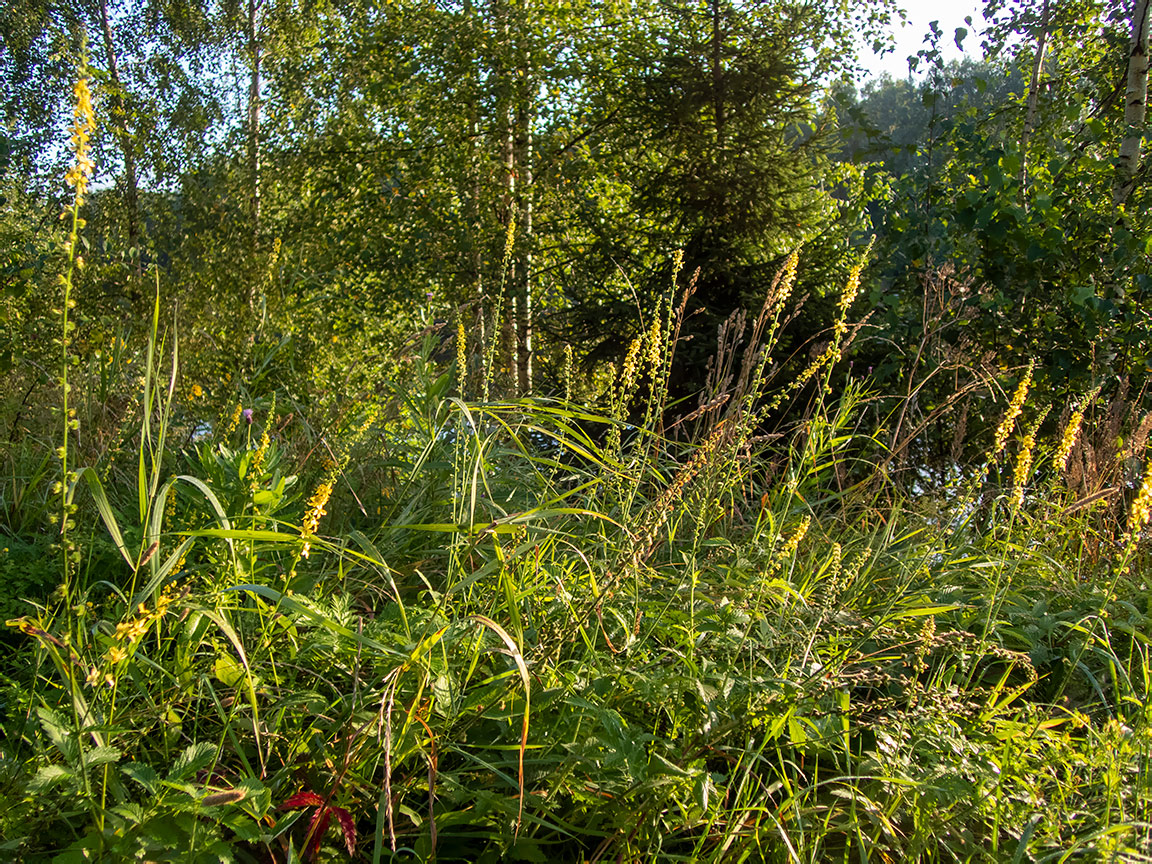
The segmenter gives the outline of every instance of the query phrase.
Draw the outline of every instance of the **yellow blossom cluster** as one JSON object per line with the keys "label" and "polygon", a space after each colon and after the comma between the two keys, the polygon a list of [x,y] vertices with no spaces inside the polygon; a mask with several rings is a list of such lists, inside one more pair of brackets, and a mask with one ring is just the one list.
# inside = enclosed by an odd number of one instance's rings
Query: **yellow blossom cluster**
{"label": "yellow blossom cluster", "polygon": [[263,469],[270,441],[270,437],[266,427],[262,434],[258,449],[254,452],[249,464],[248,471],[250,479],[250,492],[254,495],[258,492],[263,481]]}
{"label": "yellow blossom cluster", "polygon": [[1149,521],[1152,516],[1152,460],[1150,460],[1144,476],[1142,485],[1131,507],[1128,523],[1128,534],[1134,537]]}
{"label": "yellow blossom cluster", "polygon": [[502,263],[503,268],[507,267],[511,257],[515,241],[516,231],[516,223],[515,212],[509,214],[509,216],[506,228],[505,245]]}
{"label": "yellow blossom cluster", "polygon": [[1037,420],[1032,423],[1021,444],[1014,469],[1014,486],[1011,500],[1013,508],[1019,508],[1023,502],[1024,488],[1030,474],[1037,433],[1040,425],[1049,410],[1045,409]]}
{"label": "yellow blossom cluster", "polygon": [[[146,604],[140,603],[137,607],[135,616],[118,623],[112,636],[112,645],[105,654],[104,658],[108,666],[114,666],[127,659],[135,645],[143,638],[153,625],[165,616],[176,599],[174,592],[175,583],[170,583],[164,590],[158,599],[154,609],[149,610]],[[88,672],[87,681],[91,686],[102,679],[111,682],[111,675],[105,673],[100,669],[94,667]]]}
{"label": "yellow blossom cluster", "polygon": [[[775,288],[771,303],[775,307],[780,307],[787,301],[793,289],[798,269],[799,249],[792,252],[786,261],[778,284]],[[857,272],[856,282],[858,290],[859,273]]]}
{"label": "yellow blossom cluster", "polygon": [[82,204],[95,166],[90,156],[90,138],[95,129],[95,120],[88,80],[85,76],[77,80],[74,88],[75,104],[72,129],[71,146],[76,159],[75,163],[65,175],[66,182],[75,188],[76,204]]}
{"label": "yellow blossom cluster", "polygon": [[643,344],[643,336],[638,336],[632,341],[626,354],[621,376],[620,391],[620,399],[622,404],[631,392],[639,365],[639,360]]}
{"label": "yellow blossom cluster", "polygon": [[801,521],[794,532],[785,542],[783,546],[777,555],[776,560],[780,562],[784,561],[794,553],[803,539],[806,535],[811,525],[811,516],[805,516]]}
{"label": "yellow blossom cluster", "polygon": [[863,265],[863,260],[851,268],[848,280],[839,302],[839,315],[834,325],[834,329],[837,343],[844,336],[847,330],[847,312],[859,293],[860,282]]}
{"label": "yellow blossom cluster", "polygon": [[223,434],[225,440],[229,439],[238,426],[242,413],[242,405],[238,402],[235,406],[232,414]]}
{"label": "yellow blossom cluster", "polygon": [[456,361],[457,383],[459,392],[463,394],[466,388],[468,367],[467,360],[467,336],[462,316],[457,312],[456,343]]}
{"label": "yellow blossom cluster", "polygon": [[1063,432],[1062,438],[1053,460],[1058,469],[1062,471],[1066,469],[1068,460],[1081,428],[1087,406],[1093,402],[1100,389],[1098,386],[1088,396],[1083,403],[1073,414]]}
{"label": "yellow blossom cluster", "polygon": [[1030,362],[1015,391],[1007,411],[996,431],[994,441],[994,446],[991,456],[996,457],[1002,452],[1015,425],[1016,421],[1022,412],[1032,381],[1033,363]]}
{"label": "yellow blossom cluster", "polygon": [[305,558],[309,557],[311,545],[310,538],[314,536],[322,516],[327,512],[325,508],[333,491],[334,485],[332,479],[325,479],[316,489],[309,501],[307,510],[303,521],[301,534],[305,541],[301,551],[301,557]]}
{"label": "yellow blossom cluster", "polygon": [[647,346],[649,373],[655,383],[662,364],[664,345],[662,322],[661,318],[662,304],[658,299],[652,318],[651,323],[647,336]]}
{"label": "yellow blossom cluster", "polygon": [[570,344],[565,344],[564,353],[564,365],[563,370],[564,382],[565,402],[571,402],[574,357],[572,348]]}

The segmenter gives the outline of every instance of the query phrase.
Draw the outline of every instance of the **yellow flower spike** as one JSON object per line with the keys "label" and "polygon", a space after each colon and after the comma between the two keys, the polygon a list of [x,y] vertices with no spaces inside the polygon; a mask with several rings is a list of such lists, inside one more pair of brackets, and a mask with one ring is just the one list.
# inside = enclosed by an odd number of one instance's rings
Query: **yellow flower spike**
{"label": "yellow flower spike", "polygon": [[242,404],[238,402],[235,407],[223,434],[223,438],[228,439],[235,431],[238,426],[242,415]]}
{"label": "yellow flower spike", "polygon": [[[778,307],[783,305],[788,299],[793,289],[798,270],[799,250],[794,250],[785,263],[782,277],[776,291],[772,305]],[[859,275],[857,272],[857,286]]]}
{"label": "yellow flower spike", "polygon": [[648,362],[651,378],[655,381],[662,362],[663,352],[663,345],[661,315],[661,304],[658,300],[647,336]]}
{"label": "yellow flower spike", "polygon": [[75,105],[72,128],[71,145],[76,160],[65,176],[65,181],[76,190],[75,194],[77,203],[82,203],[90,179],[94,170],[94,164],[89,155],[90,137],[95,128],[95,119],[91,99],[91,93],[87,77],[81,76],[77,81],[74,88]]}
{"label": "yellow flower spike", "polygon": [[1145,473],[1141,487],[1131,507],[1128,523],[1128,535],[1134,535],[1144,527],[1152,516],[1152,459],[1150,459]]}
{"label": "yellow flower spike", "polygon": [[318,486],[310,500],[302,525],[301,534],[305,541],[301,551],[301,557],[308,558],[311,546],[310,539],[315,533],[321,518],[327,512],[325,508],[331,496],[334,484],[331,480],[325,480]]}
{"label": "yellow flower spike", "polygon": [[1019,383],[1010,403],[1008,410],[997,429],[994,441],[993,458],[999,455],[1005,447],[1017,419],[1022,412],[1032,382],[1033,362],[1030,361],[1024,375]]}
{"label": "yellow flower spike", "polygon": [[255,495],[261,486],[263,478],[263,466],[270,443],[270,438],[266,427],[262,434],[259,446],[249,463],[250,489],[251,494]]}
{"label": "yellow flower spike", "polygon": [[621,376],[620,393],[621,404],[631,392],[635,377],[643,344],[643,338],[638,336],[631,343],[625,358]]}
{"label": "yellow flower spike", "polygon": [[573,366],[573,351],[570,344],[565,344],[564,351],[564,376],[565,402],[571,402]]}
{"label": "yellow flower spike", "polygon": [[811,516],[804,516],[794,532],[785,543],[777,557],[781,561],[785,559],[794,553],[803,539],[806,535],[811,525]]}
{"label": "yellow flower spike", "polygon": [[459,392],[463,395],[467,381],[467,336],[462,315],[457,311],[456,344],[456,359],[457,383]]}
{"label": "yellow flower spike", "polygon": [[511,258],[516,236],[516,217],[514,212],[509,215],[508,222],[506,228],[505,245],[502,263],[502,267],[506,268]]}
{"label": "yellow flower spike", "polygon": [[1030,475],[1033,455],[1036,442],[1036,437],[1039,427],[1047,415],[1049,408],[1045,409],[1029,428],[1021,444],[1014,470],[1014,486],[1011,499],[1013,509],[1018,508],[1023,504],[1024,488]]}
{"label": "yellow flower spike", "polygon": [[1052,461],[1060,471],[1065,471],[1071,452],[1079,434],[1087,407],[1094,401],[1101,389],[1098,385],[1085,399],[1081,406],[1073,413],[1062,435],[1061,442]]}

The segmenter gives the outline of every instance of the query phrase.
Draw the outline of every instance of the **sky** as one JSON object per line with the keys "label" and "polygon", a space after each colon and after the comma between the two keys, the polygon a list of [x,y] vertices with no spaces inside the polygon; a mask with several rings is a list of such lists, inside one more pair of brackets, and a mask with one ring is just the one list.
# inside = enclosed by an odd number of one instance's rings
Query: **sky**
{"label": "sky", "polygon": [[[870,48],[862,48],[861,61],[876,75],[887,72],[894,77],[903,78],[908,74],[907,58],[926,45],[923,41],[932,20],[937,20],[942,31],[941,45],[946,61],[964,56],[956,47],[954,40],[955,29],[962,26],[970,30],[964,44],[967,56],[980,57],[979,34],[983,19],[979,11],[984,5],[977,0],[898,0],[898,4],[907,12],[907,22],[901,27],[898,18],[893,26],[897,42],[896,51],[881,58],[872,54]],[[970,28],[963,19],[969,14],[974,24]]]}

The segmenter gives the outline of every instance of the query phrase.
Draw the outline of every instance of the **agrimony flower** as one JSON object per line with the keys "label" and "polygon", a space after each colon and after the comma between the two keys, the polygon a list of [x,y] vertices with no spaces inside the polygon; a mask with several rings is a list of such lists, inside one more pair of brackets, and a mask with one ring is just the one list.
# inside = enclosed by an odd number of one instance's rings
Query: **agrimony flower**
{"label": "agrimony flower", "polygon": [[1019,416],[1022,412],[1032,381],[1033,362],[1030,361],[1024,375],[1017,386],[1006,413],[996,431],[994,441],[993,458],[999,455],[1003,450]]}
{"label": "agrimony flower", "polygon": [[467,381],[467,336],[462,316],[457,311],[456,342],[456,359],[457,383],[460,394],[464,393]]}
{"label": "agrimony flower", "polygon": [[655,381],[662,362],[663,350],[663,341],[661,311],[662,304],[659,300],[652,316],[651,324],[647,335],[648,361],[651,378]]}
{"label": "agrimony flower", "polygon": [[94,164],[90,156],[90,138],[95,129],[95,119],[87,76],[80,76],[74,87],[75,105],[71,130],[71,148],[75,158],[75,162],[65,175],[65,181],[75,189],[76,204],[82,203],[94,170]]}
{"label": "agrimony flower", "polygon": [[564,376],[565,402],[571,402],[573,367],[573,351],[570,344],[565,344],[564,353]]}
{"label": "agrimony flower", "polygon": [[1024,489],[1030,473],[1038,428],[1048,412],[1047,407],[1029,428],[1023,440],[1015,463],[1013,480],[1014,484],[1011,501],[1013,507],[1017,508],[1023,503]]}
{"label": "agrimony flower", "polygon": [[[775,291],[772,304],[777,307],[782,306],[788,299],[793,289],[798,268],[799,250],[794,250],[786,261],[778,284]],[[858,288],[859,272],[856,277]]]}
{"label": "agrimony flower", "polygon": [[321,518],[327,512],[325,508],[331,496],[334,484],[330,479],[326,479],[316,489],[309,501],[307,510],[302,525],[302,536],[305,541],[301,551],[301,557],[308,559],[311,547],[310,538],[314,536]]}
{"label": "agrimony flower", "polygon": [[236,430],[240,421],[242,413],[242,405],[238,402],[235,406],[228,423],[224,426],[223,438],[228,439]]}
{"label": "agrimony flower", "polygon": [[1073,414],[1063,432],[1061,441],[1053,460],[1058,469],[1062,471],[1066,469],[1068,460],[1081,428],[1086,408],[1093,402],[1100,390],[1099,385],[1089,394],[1082,404]]}
{"label": "agrimony flower", "polygon": [[1149,461],[1140,490],[1130,509],[1128,523],[1128,533],[1133,536],[1144,527],[1152,516],[1152,460]]}
{"label": "agrimony flower", "polygon": [[266,427],[262,434],[258,448],[254,453],[249,464],[248,472],[250,477],[250,491],[254,496],[259,490],[263,480],[263,468],[270,442],[270,437]]}
{"label": "agrimony flower", "polygon": [[811,525],[811,517],[805,515],[793,533],[787,540],[777,556],[779,560],[785,559],[794,553],[803,539],[806,535]]}

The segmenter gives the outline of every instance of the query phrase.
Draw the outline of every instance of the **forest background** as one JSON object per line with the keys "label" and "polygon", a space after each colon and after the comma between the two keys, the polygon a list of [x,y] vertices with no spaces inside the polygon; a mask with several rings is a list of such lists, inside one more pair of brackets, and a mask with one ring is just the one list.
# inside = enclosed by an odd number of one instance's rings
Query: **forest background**
{"label": "forest background", "polygon": [[[833,0],[374,2],[19,0],[0,9],[0,370],[4,474],[0,481],[0,609],[5,619],[0,848],[30,860],[272,860],[410,857],[821,860],[1058,860],[1068,852],[1142,860],[1152,854],[1147,575],[1152,287],[1146,116],[1148,0],[986,0],[979,21],[946,33],[933,21],[906,79],[862,79],[862,50],[885,51],[898,4]],[[982,59],[945,62],[945,46],[978,40]]]}

